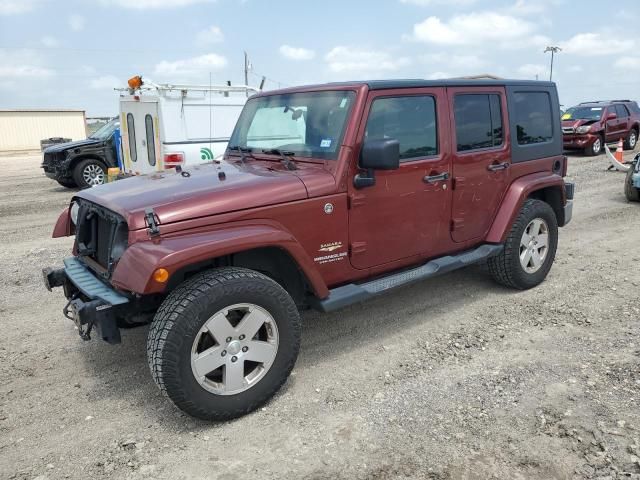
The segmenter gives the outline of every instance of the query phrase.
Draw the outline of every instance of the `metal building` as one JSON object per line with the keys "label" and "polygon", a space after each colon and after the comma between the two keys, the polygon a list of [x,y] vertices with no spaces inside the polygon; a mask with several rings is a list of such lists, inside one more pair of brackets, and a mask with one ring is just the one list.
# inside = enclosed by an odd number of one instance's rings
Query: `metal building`
{"label": "metal building", "polygon": [[21,152],[32,150],[40,150],[40,140],[56,137],[69,138],[73,140],[85,139],[87,135],[84,110],[50,109],[0,109],[0,153]]}

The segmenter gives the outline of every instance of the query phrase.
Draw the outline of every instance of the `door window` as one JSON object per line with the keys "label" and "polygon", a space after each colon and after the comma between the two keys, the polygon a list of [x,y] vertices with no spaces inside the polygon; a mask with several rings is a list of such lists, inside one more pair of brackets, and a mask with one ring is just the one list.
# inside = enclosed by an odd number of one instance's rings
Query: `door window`
{"label": "door window", "polygon": [[500,96],[496,94],[461,94],[454,97],[454,113],[456,128],[457,151],[465,151],[495,147],[503,144],[503,127]]}
{"label": "door window", "polygon": [[127,117],[127,128],[129,144],[129,149],[131,160],[136,163],[137,157],[136,140],[134,118],[131,113],[128,113],[126,119]]}
{"label": "door window", "polygon": [[546,92],[516,92],[513,96],[517,141],[519,145],[524,145],[548,142],[553,139],[553,127],[554,121],[552,115],[550,95]]}
{"label": "door window", "polygon": [[623,119],[629,116],[629,113],[627,109],[624,105],[618,104],[619,105],[615,105],[616,113],[618,118],[622,118]]}
{"label": "door window", "polygon": [[436,155],[438,151],[435,101],[432,96],[405,96],[403,97],[387,97],[374,100],[366,125],[365,139],[395,139],[399,141],[400,147],[400,162],[406,162],[421,157]]}
{"label": "door window", "polygon": [[156,162],[153,121],[152,116],[148,113],[145,117],[145,128],[147,148],[148,161],[151,166],[155,166]]}

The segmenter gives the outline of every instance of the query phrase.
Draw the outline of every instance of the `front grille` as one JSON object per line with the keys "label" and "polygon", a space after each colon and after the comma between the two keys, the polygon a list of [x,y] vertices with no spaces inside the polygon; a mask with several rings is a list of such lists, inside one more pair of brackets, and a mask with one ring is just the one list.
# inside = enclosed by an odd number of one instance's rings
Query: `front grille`
{"label": "front grille", "polygon": [[562,130],[563,133],[566,134],[571,134],[575,133],[575,131],[573,127],[563,127]]}
{"label": "front grille", "polygon": [[78,255],[90,260],[87,264],[105,277],[109,277],[115,264],[126,248],[127,244],[128,231],[126,223],[121,216],[99,205],[80,199],[76,199],[79,205],[76,238],[76,248]]}

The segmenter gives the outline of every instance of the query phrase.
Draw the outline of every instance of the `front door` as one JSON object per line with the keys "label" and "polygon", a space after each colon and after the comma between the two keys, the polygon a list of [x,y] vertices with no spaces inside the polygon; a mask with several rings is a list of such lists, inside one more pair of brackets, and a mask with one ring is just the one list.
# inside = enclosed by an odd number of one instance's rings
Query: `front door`
{"label": "front door", "polygon": [[364,269],[415,256],[436,256],[447,248],[441,243],[448,240],[450,198],[449,179],[450,169],[446,131],[447,105],[443,87],[378,91],[370,93],[359,130],[359,149],[367,139],[393,138],[400,142],[400,168],[390,171],[375,171],[375,185],[358,189],[350,182],[349,192],[350,200],[349,233],[350,237],[350,261],[355,268]]}
{"label": "front door", "polygon": [[490,227],[508,183],[510,162],[509,145],[505,138],[503,125],[507,124],[505,89],[498,87],[479,90],[475,88],[471,91],[461,87],[448,89],[448,97],[453,113],[450,122],[452,137],[454,187],[452,206],[451,236],[454,242],[464,242],[482,238]]}

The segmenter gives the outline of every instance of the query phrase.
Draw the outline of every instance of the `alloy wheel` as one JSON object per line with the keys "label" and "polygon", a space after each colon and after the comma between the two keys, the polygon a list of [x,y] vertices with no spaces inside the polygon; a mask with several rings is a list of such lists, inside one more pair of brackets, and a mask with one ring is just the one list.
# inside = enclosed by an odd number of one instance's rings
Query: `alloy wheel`
{"label": "alloy wheel", "polygon": [[602,145],[600,140],[599,138],[595,140],[592,146],[592,147],[594,154],[599,154],[602,148]]}
{"label": "alloy wheel", "polygon": [[90,163],[85,166],[82,172],[83,178],[87,185],[93,186],[100,185],[104,184],[105,180],[105,174],[103,170],[99,165]]}
{"label": "alloy wheel", "polygon": [[201,386],[212,393],[220,395],[233,395],[249,389],[263,378],[269,370],[277,354],[279,337],[276,323],[272,316],[264,309],[254,304],[242,303],[227,307],[217,312],[206,321],[194,339],[191,354],[191,364],[193,375]]}
{"label": "alloy wheel", "polygon": [[549,247],[549,228],[546,222],[541,218],[535,218],[526,227],[521,238],[520,245],[520,250],[519,254],[521,266],[527,273],[532,274],[538,271],[543,265],[545,261]]}

